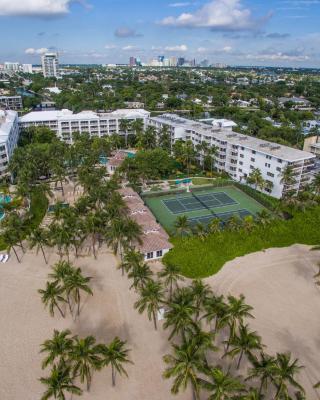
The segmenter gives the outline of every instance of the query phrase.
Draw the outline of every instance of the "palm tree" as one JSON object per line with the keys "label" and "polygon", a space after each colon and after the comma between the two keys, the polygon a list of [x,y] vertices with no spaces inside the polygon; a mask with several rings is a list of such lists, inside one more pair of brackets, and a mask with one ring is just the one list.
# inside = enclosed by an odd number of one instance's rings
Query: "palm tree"
{"label": "palm tree", "polygon": [[64,288],[59,285],[58,282],[47,282],[46,285],[46,290],[40,289],[38,291],[42,296],[42,301],[46,307],[49,307],[49,311],[51,316],[53,317],[55,308],[59,308],[58,309],[60,313],[64,319],[65,315],[59,305],[59,303],[65,303],[66,301],[64,297],[63,296],[64,292]]}
{"label": "palm tree", "polygon": [[101,361],[101,366],[106,366],[111,365],[112,371],[112,386],[116,386],[116,373],[129,377],[123,365],[129,363],[133,364],[133,362],[128,359],[128,354],[130,350],[126,348],[126,342],[121,340],[117,337],[115,337],[112,342],[108,345],[100,345],[99,349],[102,360]]}
{"label": "palm tree", "polygon": [[124,271],[129,272],[137,265],[141,265],[144,260],[144,255],[140,253],[140,252],[130,248],[125,252],[123,261],[120,266],[122,270],[122,275],[124,275]]}
{"label": "palm tree", "polygon": [[260,383],[258,395],[261,396],[263,390],[267,391],[268,387],[268,383],[273,382],[274,384],[274,374],[276,363],[275,357],[269,355],[263,352],[260,352],[259,358],[254,357],[250,356],[249,358],[250,362],[253,366],[249,371],[246,380],[251,380],[256,378],[260,378]]}
{"label": "palm tree", "polygon": [[164,303],[164,294],[162,286],[160,282],[152,281],[154,280],[149,280],[144,287],[141,288],[140,293],[140,299],[135,302],[134,306],[138,311],[141,315],[147,309],[147,314],[150,321],[153,320],[155,330],[157,330],[157,314],[162,303]]}
{"label": "palm tree", "polygon": [[121,119],[120,121],[120,125],[119,127],[121,131],[125,133],[125,147],[127,147],[128,143],[128,132],[131,126],[131,121],[127,119]]}
{"label": "palm tree", "polygon": [[164,125],[161,129],[159,135],[158,143],[161,148],[169,152],[171,152],[172,148],[171,137],[169,131],[169,129],[167,125]]}
{"label": "palm tree", "polygon": [[304,388],[296,381],[295,376],[303,367],[298,365],[298,359],[291,360],[291,353],[277,353],[275,366],[274,371],[274,378],[276,383],[277,391],[275,399],[288,398],[288,385],[293,387],[304,393]]}
{"label": "palm tree", "polygon": [[233,214],[228,220],[227,223],[227,227],[232,231],[236,231],[240,229],[242,224],[242,220],[241,219],[237,214]]}
{"label": "palm tree", "polygon": [[49,274],[49,277],[53,279],[59,285],[63,288],[63,292],[67,295],[67,299],[66,299],[69,306],[70,312],[72,315],[72,307],[71,303],[70,296],[66,290],[65,284],[68,277],[75,273],[75,269],[72,265],[72,264],[66,261],[58,261],[52,268],[53,272]]}
{"label": "palm tree", "polygon": [[90,389],[92,378],[92,371],[99,369],[101,365],[101,358],[99,357],[100,351],[95,339],[93,336],[88,336],[82,339],[77,337],[76,336],[69,358],[72,364],[73,368],[74,375],[80,377],[80,382],[83,383],[86,381],[88,392]]}
{"label": "palm tree", "polygon": [[234,395],[237,395],[245,390],[245,386],[240,382],[239,378],[234,377],[229,374],[224,372],[220,366],[210,368],[204,371],[206,375],[209,380],[199,378],[199,385],[204,388],[211,393],[208,398],[208,400],[225,400],[229,399],[234,398]]}
{"label": "palm tree", "polygon": [[228,296],[228,307],[226,315],[221,320],[222,324],[227,323],[229,327],[229,338],[227,342],[226,352],[228,352],[230,342],[235,335],[237,326],[243,324],[245,318],[254,318],[252,314],[250,313],[254,308],[244,303],[245,298],[242,293],[239,298],[232,296]]}
{"label": "palm tree", "polygon": [[37,246],[37,254],[40,248],[41,250],[46,264],[48,263],[46,257],[44,250],[44,246],[48,246],[50,244],[48,232],[42,228],[40,227],[36,227],[38,228],[33,229],[29,236],[30,249],[31,248],[32,249]]}
{"label": "palm tree", "polygon": [[173,300],[172,299],[173,285],[177,290],[178,288],[178,281],[184,281],[184,279],[180,274],[180,268],[176,265],[169,262],[164,261],[164,265],[162,270],[158,273],[158,277],[164,279],[163,284],[164,282],[164,286],[169,288],[169,301]]}
{"label": "palm tree", "polygon": [[190,384],[194,400],[199,400],[199,395],[200,387],[198,374],[203,368],[203,360],[201,352],[191,344],[184,341],[181,346],[174,344],[172,346],[173,350],[173,354],[164,355],[163,360],[168,366],[163,374],[164,378],[175,378],[171,389],[171,394],[178,394],[181,389],[185,390]]}
{"label": "palm tree", "polygon": [[193,300],[196,312],[195,313],[195,321],[197,322],[200,312],[202,308],[206,303],[207,299],[212,295],[212,291],[209,285],[205,284],[204,284],[202,280],[193,280],[191,286],[191,290],[193,298]]}
{"label": "palm tree", "polygon": [[320,195],[320,173],[317,173],[314,177],[312,183],[312,189],[313,189],[315,194],[318,196]]}
{"label": "palm tree", "polygon": [[50,376],[46,378],[40,378],[41,383],[48,387],[47,389],[41,398],[41,400],[47,400],[51,398],[58,400],[66,400],[65,393],[72,393],[70,394],[81,395],[83,391],[78,387],[73,384],[73,377],[71,371],[71,366],[64,363],[65,362],[60,362],[59,365],[53,365]]}
{"label": "palm tree", "polygon": [[[293,168],[291,165],[287,165],[282,171],[279,175],[281,178],[280,183],[284,185],[284,189],[287,189],[288,186],[291,186],[295,184],[296,182],[296,180]],[[284,192],[284,196],[288,194],[289,193]]]}
{"label": "palm tree", "polygon": [[201,317],[205,319],[210,323],[214,320],[215,320],[215,325],[213,330],[216,334],[218,328],[223,326],[225,324],[221,324],[220,321],[224,319],[228,312],[228,307],[226,303],[225,304],[223,295],[218,296],[212,295],[210,297],[206,299],[204,306],[206,314]]}
{"label": "palm tree", "polygon": [[137,119],[133,121],[132,120],[131,127],[134,132],[137,137],[143,130],[143,120],[141,119]]}
{"label": "palm tree", "polygon": [[208,230],[210,233],[215,234],[221,231],[221,221],[217,218],[213,218],[210,222],[208,226]]}
{"label": "palm tree", "polygon": [[74,338],[70,337],[72,331],[68,330],[64,330],[60,332],[56,330],[54,330],[53,338],[48,340],[41,344],[41,348],[40,353],[48,353],[48,354],[42,363],[42,369],[43,369],[57,361],[59,364],[61,360],[66,362],[69,356],[72,349],[73,343]]}
{"label": "palm tree", "polygon": [[248,215],[244,217],[243,220],[242,225],[243,223],[243,229],[247,232],[251,232],[255,226],[255,221],[253,216],[252,215]]}
{"label": "palm tree", "polygon": [[186,215],[182,215],[177,217],[174,224],[175,232],[180,236],[188,235],[190,232],[190,227],[187,216]]}
{"label": "palm tree", "polygon": [[258,168],[254,168],[247,178],[247,182],[248,184],[252,184],[256,190],[259,187],[263,187],[264,183],[264,180],[262,176],[261,170]]}
{"label": "palm tree", "polygon": [[198,222],[195,226],[194,233],[199,237],[201,241],[204,241],[207,235],[207,231],[205,225],[200,222]]}
{"label": "palm tree", "polygon": [[80,292],[82,291],[92,296],[93,294],[92,290],[88,284],[92,278],[90,277],[84,277],[80,268],[77,268],[73,273],[67,276],[64,283],[65,285],[65,291],[68,297],[73,298],[74,302],[77,306],[77,315],[80,316],[80,307],[81,297]]}
{"label": "palm tree", "polygon": [[138,264],[134,266],[128,274],[128,278],[133,279],[133,283],[130,287],[130,290],[133,286],[136,290],[142,289],[152,278],[153,273],[152,272],[148,264],[144,263],[142,264]]}
{"label": "palm tree", "polygon": [[20,240],[17,235],[16,230],[8,227],[9,228],[7,228],[1,232],[1,234],[5,244],[6,244],[9,254],[11,249],[12,249],[15,255],[18,262],[19,263],[21,263],[21,259],[19,257],[15,247],[18,246],[19,248],[19,244]]}
{"label": "palm tree", "polygon": [[216,146],[210,146],[208,154],[210,158],[210,162],[211,178],[213,174],[213,170],[217,155],[218,155],[218,147]]}
{"label": "palm tree", "polygon": [[245,353],[248,357],[252,357],[252,351],[257,350],[262,350],[261,337],[255,332],[250,332],[248,329],[248,325],[241,325],[239,329],[239,334],[236,334],[231,340],[230,344],[232,348],[229,352],[224,355],[229,355],[233,358],[239,354],[239,357],[237,365],[237,369],[239,369],[243,355]]}
{"label": "palm tree", "polygon": [[190,329],[196,325],[193,320],[193,316],[196,311],[193,302],[193,298],[191,290],[188,288],[182,288],[175,291],[172,300],[168,305],[168,309],[165,313],[165,321],[163,326],[165,330],[166,329],[172,326],[172,330],[169,336],[168,340],[170,340],[177,334],[181,334],[185,340],[186,331]]}

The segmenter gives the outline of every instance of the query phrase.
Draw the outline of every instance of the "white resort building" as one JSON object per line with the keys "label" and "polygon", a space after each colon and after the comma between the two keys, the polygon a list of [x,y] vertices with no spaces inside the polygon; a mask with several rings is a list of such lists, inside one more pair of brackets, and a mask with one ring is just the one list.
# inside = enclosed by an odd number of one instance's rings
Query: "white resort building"
{"label": "white resort building", "polygon": [[[220,171],[226,171],[234,180],[245,183],[252,170],[258,168],[261,172],[264,179],[272,184],[272,188],[265,187],[264,192],[273,196],[279,198],[287,191],[292,191],[299,192],[302,188],[310,183],[313,176],[312,171],[314,166],[315,156],[308,152],[270,142],[246,135],[238,133],[232,131],[232,126],[222,126],[218,124],[209,125],[199,122],[183,118],[173,114],[164,114],[157,117],[152,117],[148,119],[148,125],[155,127],[158,132],[162,127],[166,126],[171,136],[171,144],[180,139],[183,140],[191,140],[194,145],[205,142],[210,146],[216,146],[218,151],[215,163],[216,168]],[[288,186],[281,183],[282,172],[288,165],[292,166],[296,180],[295,184]]]}
{"label": "white resort building", "polygon": [[[69,110],[65,109],[60,111],[59,110],[35,112],[30,112],[19,119],[20,127],[23,129],[35,126],[44,126],[49,128],[55,132],[61,139],[69,143],[72,143],[72,135],[76,132],[85,132],[90,134],[90,136],[96,136],[100,137],[106,135],[116,134],[123,135],[127,134],[120,129],[121,120],[127,120],[131,121],[141,119],[145,126],[150,113],[142,109],[121,109],[108,113],[98,113],[91,111],[85,111],[75,114]],[[130,129],[127,133],[130,134]]]}
{"label": "white resort building", "polygon": [[17,112],[13,111],[4,111],[0,110],[0,179],[7,174],[7,165],[10,159],[17,144],[19,137],[19,133],[18,116]]}

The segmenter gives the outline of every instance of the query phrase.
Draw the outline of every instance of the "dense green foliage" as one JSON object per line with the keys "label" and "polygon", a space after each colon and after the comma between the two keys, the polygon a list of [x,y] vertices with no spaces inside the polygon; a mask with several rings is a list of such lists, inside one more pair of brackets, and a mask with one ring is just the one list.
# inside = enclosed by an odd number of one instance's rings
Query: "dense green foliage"
{"label": "dense green foliage", "polygon": [[263,250],[274,247],[286,247],[297,243],[311,245],[317,245],[320,241],[320,207],[318,206],[303,212],[294,212],[293,218],[289,220],[274,220],[267,226],[257,226],[252,231],[240,230],[234,231],[226,230],[213,234],[207,235],[205,242],[198,237],[172,238],[174,248],[165,256],[164,261],[179,266],[183,275],[193,278],[206,277],[216,273],[222,268],[225,263],[241,256],[254,252]]}

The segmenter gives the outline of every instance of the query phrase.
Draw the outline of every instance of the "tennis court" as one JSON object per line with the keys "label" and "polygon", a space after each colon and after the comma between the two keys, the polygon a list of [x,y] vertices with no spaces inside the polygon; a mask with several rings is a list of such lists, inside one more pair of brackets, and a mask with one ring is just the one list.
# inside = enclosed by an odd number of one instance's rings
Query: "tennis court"
{"label": "tennis court", "polygon": [[193,211],[206,209],[210,209],[237,204],[237,202],[225,193],[223,192],[203,194],[198,194],[191,192],[191,196],[177,196],[175,199],[163,200],[163,202],[169,210],[171,212],[174,214],[184,213],[189,211]]}
{"label": "tennis court", "polygon": [[202,188],[192,189],[190,193],[185,192],[177,194],[171,194],[147,195],[143,197],[144,201],[156,218],[159,223],[169,232],[173,232],[175,222],[178,217],[183,215],[187,216],[191,226],[193,226],[199,222],[206,225],[214,218],[218,218],[223,225],[226,222],[234,215],[243,218],[249,215],[254,216],[265,208],[254,199],[234,186],[225,186],[227,187],[209,188]]}

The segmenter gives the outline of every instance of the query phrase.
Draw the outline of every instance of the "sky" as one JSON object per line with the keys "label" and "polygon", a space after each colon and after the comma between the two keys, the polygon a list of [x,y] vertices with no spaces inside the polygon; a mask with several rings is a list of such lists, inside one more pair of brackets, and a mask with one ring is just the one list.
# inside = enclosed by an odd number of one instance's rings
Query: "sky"
{"label": "sky", "polygon": [[212,63],[225,63],[231,65],[255,65],[309,67],[320,67],[320,0],[71,0],[0,0],[0,62],[11,61],[39,64],[41,54],[47,51],[59,51],[60,63],[82,63],[86,64],[127,63],[130,56],[139,57],[144,63],[159,55],[182,57],[199,61],[207,59]]}

